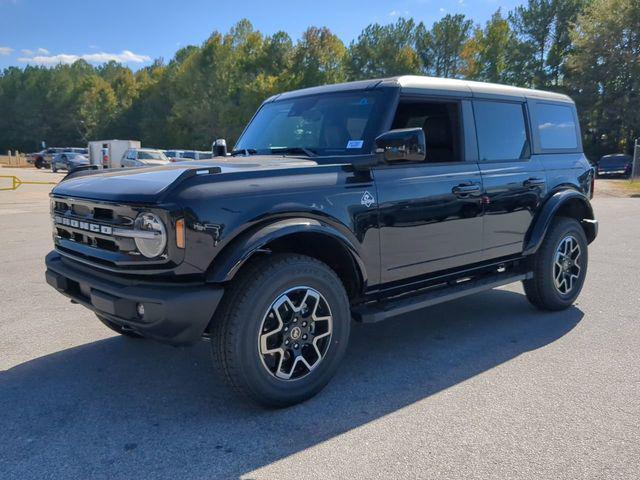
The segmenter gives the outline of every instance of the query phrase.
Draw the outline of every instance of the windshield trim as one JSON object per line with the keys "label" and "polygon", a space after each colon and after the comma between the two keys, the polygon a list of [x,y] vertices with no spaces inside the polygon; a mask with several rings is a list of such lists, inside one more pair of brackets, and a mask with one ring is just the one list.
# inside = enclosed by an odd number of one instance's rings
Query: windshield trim
{"label": "windshield trim", "polygon": [[[362,87],[364,88],[339,90],[330,92],[316,92],[305,95],[298,95],[294,97],[286,96],[287,92],[271,97],[263,102],[247,123],[234,145],[232,150],[240,158],[246,156],[239,152],[251,151],[253,155],[289,156],[303,158],[309,158],[315,160],[325,158],[343,158],[347,161],[372,155],[374,151],[374,138],[388,129],[400,94],[400,88],[396,86],[376,86],[372,88]],[[252,124],[265,106],[282,102],[288,102],[311,98],[325,98],[329,96],[353,95],[375,93],[379,93],[381,97],[378,123],[373,125],[373,134],[369,151],[360,151],[352,153],[345,152],[346,148],[332,149],[328,152],[319,149],[315,146],[304,147],[315,152],[315,156],[309,157],[303,153],[293,154],[274,152],[270,149],[240,148],[238,146]],[[285,146],[289,148],[302,148],[297,146]]]}

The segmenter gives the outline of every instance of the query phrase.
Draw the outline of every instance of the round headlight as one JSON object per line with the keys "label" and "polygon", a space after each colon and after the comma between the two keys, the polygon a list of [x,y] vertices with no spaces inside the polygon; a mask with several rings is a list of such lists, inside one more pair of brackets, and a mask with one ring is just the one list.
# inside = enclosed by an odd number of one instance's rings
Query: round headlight
{"label": "round headlight", "polygon": [[146,257],[151,258],[157,257],[164,252],[167,242],[167,238],[165,226],[160,218],[152,213],[142,213],[136,218],[134,226],[136,231],[143,232],[149,232],[147,236],[140,235],[135,237],[135,243],[140,253]]}

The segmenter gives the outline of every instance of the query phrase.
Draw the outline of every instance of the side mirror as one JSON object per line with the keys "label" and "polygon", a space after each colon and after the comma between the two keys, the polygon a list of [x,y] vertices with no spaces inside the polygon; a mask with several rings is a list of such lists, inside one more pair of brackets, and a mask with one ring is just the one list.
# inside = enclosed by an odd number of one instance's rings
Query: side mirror
{"label": "side mirror", "polygon": [[426,158],[426,141],[424,131],[420,128],[408,128],[391,130],[382,134],[375,139],[376,153],[383,156],[384,161],[388,163],[406,161],[423,162]]}
{"label": "side mirror", "polygon": [[213,157],[216,157],[221,156],[226,157],[227,155],[227,149],[226,140],[224,139],[217,139],[213,142],[212,147],[212,153]]}

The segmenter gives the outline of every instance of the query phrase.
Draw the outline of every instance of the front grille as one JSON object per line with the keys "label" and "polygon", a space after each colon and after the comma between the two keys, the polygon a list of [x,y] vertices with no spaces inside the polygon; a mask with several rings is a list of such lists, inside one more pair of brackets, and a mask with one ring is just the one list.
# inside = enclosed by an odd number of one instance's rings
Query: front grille
{"label": "front grille", "polygon": [[[134,240],[125,236],[118,236],[117,231],[132,230],[138,210],[130,206],[99,203],[80,199],[66,198],[53,198],[52,203],[52,212],[56,245],[60,250],[72,252],[78,256],[93,257],[100,261],[110,260],[100,253],[116,253],[129,256],[133,259],[139,259],[140,255],[136,249]],[[81,250],[80,246],[89,247]]]}

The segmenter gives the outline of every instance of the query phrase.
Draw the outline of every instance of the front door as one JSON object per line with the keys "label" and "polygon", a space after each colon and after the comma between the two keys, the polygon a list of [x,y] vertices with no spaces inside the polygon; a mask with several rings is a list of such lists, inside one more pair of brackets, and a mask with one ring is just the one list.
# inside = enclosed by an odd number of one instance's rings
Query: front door
{"label": "front door", "polygon": [[526,118],[526,108],[524,103],[514,102],[477,100],[473,102],[478,144],[480,170],[484,189],[484,204],[485,202],[483,237],[484,259],[491,259],[521,253],[527,232],[532,223],[533,217],[546,191],[546,172],[537,157],[531,155],[531,145]]}
{"label": "front door", "polygon": [[408,128],[420,126],[424,129],[427,146],[427,157],[425,162],[387,165],[382,165],[373,170],[378,196],[381,252],[381,279],[384,284],[480,261],[482,253],[482,183],[479,169],[476,161],[467,161],[463,146],[461,124],[462,115],[460,102],[428,100],[401,99],[392,128]]}

